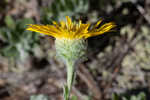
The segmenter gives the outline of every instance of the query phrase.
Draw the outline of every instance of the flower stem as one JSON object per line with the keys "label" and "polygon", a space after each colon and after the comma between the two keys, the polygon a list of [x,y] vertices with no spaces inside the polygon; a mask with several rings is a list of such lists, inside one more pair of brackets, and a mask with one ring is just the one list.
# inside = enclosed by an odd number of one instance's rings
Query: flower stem
{"label": "flower stem", "polygon": [[73,74],[75,74],[74,65],[74,61],[67,60],[69,61],[66,62],[67,70],[67,86],[65,88],[67,89],[64,89],[65,100],[69,100],[71,90],[74,79],[75,75]]}

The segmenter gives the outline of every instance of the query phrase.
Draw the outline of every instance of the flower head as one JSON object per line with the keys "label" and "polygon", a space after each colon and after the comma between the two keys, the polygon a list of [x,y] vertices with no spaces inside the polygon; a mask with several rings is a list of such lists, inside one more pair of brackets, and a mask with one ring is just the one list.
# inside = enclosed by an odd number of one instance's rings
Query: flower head
{"label": "flower head", "polygon": [[94,27],[90,28],[90,24],[83,24],[81,21],[81,20],[77,23],[72,21],[67,15],[66,17],[66,23],[65,21],[61,21],[58,23],[54,21],[53,24],[54,25],[45,25],[29,24],[28,28],[26,29],[28,30],[36,32],[39,32],[56,38],[55,43],[56,51],[58,56],[63,59],[64,62],[71,61],[75,63],[75,62],[79,61],[84,58],[86,57],[87,44],[86,39],[89,37],[100,35],[106,32],[108,32],[110,31],[116,26],[115,23],[111,22],[105,24],[100,27],[98,26],[101,24],[102,20],[98,21]]}
{"label": "flower head", "polygon": [[54,21],[53,24],[54,25],[45,25],[29,24],[28,28],[26,29],[28,30],[36,32],[39,32],[44,34],[47,35],[54,37],[57,39],[85,39],[89,37],[100,35],[106,32],[108,32],[112,30],[112,28],[114,28],[116,26],[114,22],[110,22],[105,24],[98,28],[99,24],[101,24],[102,20],[99,20],[93,28],[89,29],[90,25],[91,24],[83,24],[81,21],[81,20],[77,23],[72,21],[67,15],[66,17],[67,21],[65,22],[66,21],[61,21],[58,23]]}

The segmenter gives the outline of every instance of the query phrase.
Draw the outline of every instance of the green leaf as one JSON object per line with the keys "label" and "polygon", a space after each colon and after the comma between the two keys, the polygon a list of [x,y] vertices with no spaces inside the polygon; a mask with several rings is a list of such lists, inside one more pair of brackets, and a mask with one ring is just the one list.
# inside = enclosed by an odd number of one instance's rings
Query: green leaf
{"label": "green leaf", "polygon": [[41,95],[34,95],[30,97],[30,100],[48,100],[48,97],[44,95],[40,94]]}
{"label": "green leaf", "polygon": [[[39,44],[39,43],[38,39],[39,40],[38,36],[40,36],[36,33],[30,32],[31,31],[26,31],[25,28],[27,25],[28,24],[34,24],[34,21],[30,18],[19,19],[15,22],[14,21],[11,17],[12,16],[6,16],[5,21],[7,26],[3,27],[0,28],[0,37],[2,41],[2,42],[6,45],[1,48],[0,49],[1,56],[2,55],[6,57],[13,58],[16,60],[23,58],[23,56],[27,55],[32,52],[33,52],[32,49]],[[15,27],[11,29],[10,27],[14,26],[13,23],[15,23]]]}
{"label": "green leaf", "polygon": [[72,96],[71,100],[78,100],[77,97],[78,96]]}
{"label": "green leaf", "polygon": [[140,99],[136,99],[138,98],[134,95],[132,96],[131,96],[130,100],[138,100]]}
{"label": "green leaf", "polygon": [[0,37],[3,41],[7,41],[10,37],[9,32],[10,34],[10,30],[6,27],[2,27],[1,29],[0,27]]}
{"label": "green leaf", "polygon": [[74,8],[72,0],[65,0],[66,5],[69,11],[70,9],[70,11],[74,10]]}
{"label": "green leaf", "polygon": [[117,94],[113,93],[112,96],[112,100],[119,100],[119,96]]}
{"label": "green leaf", "polygon": [[11,57],[17,57],[19,55],[15,47],[11,45],[6,46],[8,47],[2,48],[0,52],[2,52],[3,57],[4,56]]}
{"label": "green leaf", "polygon": [[53,8],[51,8],[53,12],[53,14],[58,14],[57,5],[57,3],[55,2],[50,6]]}
{"label": "green leaf", "polygon": [[139,100],[146,100],[146,96],[144,92],[141,92],[138,96]]}
{"label": "green leaf", "polygon": [[146,95],[142,92],[137,95],[125,95],[127,96],[123,95],[113,94],[112,96],[112,100],[121,100],[119,99],[124,100],[146,100]]}
{"label": "green leaf", "polygon": [[7,25],[7,27],[13,30],[14,30],[16,26],[15,22],[11,16],[6,16],[4,20],[6,25]]}
{"label": "green leaf", "polygon": [[122,97],[122,100],[129,100],[125,97]]}
{"label": "green leaf", "polygon": [[25,19],[21,19],[17,21],[17,27],[16,31],[20,30],[18,31],[22,30],[20,31],[25,31],[25,27],[26,28],[28,24],[34,24],[34,21],[30,18],[23,18]]}

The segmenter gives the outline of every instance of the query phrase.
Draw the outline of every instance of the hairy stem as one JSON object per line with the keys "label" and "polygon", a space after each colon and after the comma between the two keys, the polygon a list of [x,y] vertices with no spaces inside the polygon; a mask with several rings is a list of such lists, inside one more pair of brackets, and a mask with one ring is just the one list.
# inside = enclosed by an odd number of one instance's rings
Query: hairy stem
{"label": "hairy stem", "polygon": [[74,65],[74,61],[69,61],[69,59],[66,63],[67,67],[67,86],[64,92],[65,94],[65,100],[69,100],[71,90],[74,79],[75,75],[73,74],[75,74]]}

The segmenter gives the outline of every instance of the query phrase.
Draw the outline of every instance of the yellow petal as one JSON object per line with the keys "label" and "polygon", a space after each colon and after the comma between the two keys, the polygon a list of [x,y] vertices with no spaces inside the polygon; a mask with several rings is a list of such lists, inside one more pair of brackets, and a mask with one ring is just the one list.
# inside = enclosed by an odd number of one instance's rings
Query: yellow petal
{"label": "yellow petal", "polygon": [[77,32],[75,33],[78,34],[82,34],[88,32],[88,27],[89,29],[90,24],[81,24]]}
{"label": "yellow petal", "polygon": [[64,27],[66,26],[64,21],[60,21],[60,24],[62,28],[66,28]]}
{"label": "yellow petal", "polygon": [[90,30],[91,32],[96,30],[96,29],[103,20],[101,19],[95,24],[97,25],[93,25],[95,26]]}
{"label": "yellow petal", "polygon": [[71,28],[72,24],[72,22],[70,18],[68,17],[70,16],[66,16],[67,21],[67,25],[69,29]]}
{"label": "yellow petal", "polygon": [[111,22],[107,23],[103,25],[95,31],[89,31],[88,34],[85,35],[86,38],[99,35],[103,34],[103,33],[112,31],[113,28],[116,27],[115,23],[114,22]]}
{"label": "yellow petal", "polygon": [[100,19],[96,24],[94,27],[97,28],[95,27],[99,27],[98,26],[102,21],[102,19]]}
{"label": "yellow petal", "polygon": [[55,25],[57,25],[57,22],[55,21],[51,22]]}
{"label": "yellow petal", "polygon": [[37,32],[47,35],[55,37],[57,37],[59,32],[54,26],[46,25],[38,25],[36,24],[32,25],[34,24],[29,24],[28,28],[25,30],[34,31],[32,32]]}

